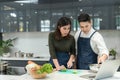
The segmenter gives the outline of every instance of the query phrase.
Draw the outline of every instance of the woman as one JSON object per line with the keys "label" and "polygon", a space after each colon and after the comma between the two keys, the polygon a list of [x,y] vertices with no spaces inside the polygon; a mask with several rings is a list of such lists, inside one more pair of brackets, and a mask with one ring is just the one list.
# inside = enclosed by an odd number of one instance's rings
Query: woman
{"label": "woman", "polygon": [[103,62],[104,61],[108,58],[109,52],[106,46],[103,38],[101,34],[92,28],[92,24],[91,19],[89,15],[85,13],[83,13],[79,16],[78,17],[78,21],[80,25],[80,30],[76,32],[75,36],[77,47],[77,68],[80,69],[89,69],[89,64],[98,63],[98,64]]}
{"label": "woman", "polygon": [[50,33],[49,36],[49,50],[51,58],[50,57],[50,62],[56,70],[61,70],[63,67],[64,66],[67,68],[71,68],[73,66],[73,62],[75,55],[75,41],[74,36],[70,35],[71,27],[71,20],[69,18],[65,17],[62,17],[58,20],[56,29],[55,31]]}

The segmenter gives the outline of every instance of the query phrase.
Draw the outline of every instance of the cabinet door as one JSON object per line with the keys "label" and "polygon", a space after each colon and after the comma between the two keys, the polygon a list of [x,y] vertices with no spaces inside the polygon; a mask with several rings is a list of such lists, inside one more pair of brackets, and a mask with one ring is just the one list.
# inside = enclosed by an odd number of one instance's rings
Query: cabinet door
{"label": "cabinet door", "polygon": [[[56,25],[59,17],[66,16],[71,18],[72,22],[72,30],[74,31],[78,30],[77,22],[77,18],[80,13],[85,13],[83,12],[90,14],[90,15],[93,19],[93,27],[98,30],[120,30],[120,6],[120,0],[81,0],[77,0],[73,1],[69,0],[59,0],[61,1],[56,0],[52,1],[52,2],[48,0],[43,0],[42,2],[39,0],[37,1],[39,2],[34,2],[27,0],[29,1],[27,4],[23,2],[20,2],[18,3],[13,0],[11,1],[0,1],[0,32],[33,32],[38,31],[42,32],[55,30],[54,26],[55,27]],[[32,0],[35,1],[37,0]]]}

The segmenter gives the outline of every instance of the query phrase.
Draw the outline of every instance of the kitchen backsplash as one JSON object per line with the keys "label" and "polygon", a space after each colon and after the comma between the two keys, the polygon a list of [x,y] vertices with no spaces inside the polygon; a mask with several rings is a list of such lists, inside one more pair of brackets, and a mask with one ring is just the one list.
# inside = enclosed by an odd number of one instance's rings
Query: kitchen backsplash
{"label": "kitchen backsplash", "polygon": [[49,57],[48,41],[48,34],[50,33],[38,32],[18,32],[14,33],[4,33],[3,38],[4,39],[12,38],[17,37],[18,38],[14,43],[14,47],[10,49],[12,49],[11,54],[12,52],[12,56],[14,56],[14,53],[20,51],[26,53],[34,53],[34,57],[39,56],[48,56]]}
{"label": "kitchen backsplash", "polygon": [[[18,51],[21,51],[27,53],[34,53],[34,57],[39,56],[44,56],[48,57],[51,55],[49,55],[48,40],[48,36],[49,32],[17,32],[15,33],[4,33],[3,35],[3,39],[5,40],[11,38],[15,38],[15,37],[19,38],[14,42],[14,47],[10,49],[12,49],[11,54],[11,56],[14,56],[14,53]],[[104,39],[109,50],[112,48],[114,48],[117,52],[119,57],[120,53],[120,31],[118,30],[100,30],[99,32],[103,35]],[[73,36],[75,32],[72,32]]]}

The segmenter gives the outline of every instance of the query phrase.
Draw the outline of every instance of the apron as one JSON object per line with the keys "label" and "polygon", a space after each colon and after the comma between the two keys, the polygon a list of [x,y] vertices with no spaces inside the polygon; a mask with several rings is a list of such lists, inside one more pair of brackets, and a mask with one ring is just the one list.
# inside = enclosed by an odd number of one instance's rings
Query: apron
{"label": "apron", "polygon": [[95,54],[91,47],[90,42],[90,40],[93,35],[96,31],[89,37],[91,38],[86,38],[80,37],[81,33],[81,31],[77,41],[77,48],[78,46],[77,53],[78,51],[77,58],[77,65],[76,63],[77,69],[82,69],[89,70],[89,64],[97,63],[97,54]]}
{"label": "apron", "polygon": [[[57,59],[60,66],[63,65],[67,68],[67,63],[70,57],[69,53],[63,52],[57,52],[56,55],[57,58],[55,59]],[[55,66],[53,62],[52,58],[50,58],[49,63],[51,63],[53,67],[54,69],[55,67]]]}

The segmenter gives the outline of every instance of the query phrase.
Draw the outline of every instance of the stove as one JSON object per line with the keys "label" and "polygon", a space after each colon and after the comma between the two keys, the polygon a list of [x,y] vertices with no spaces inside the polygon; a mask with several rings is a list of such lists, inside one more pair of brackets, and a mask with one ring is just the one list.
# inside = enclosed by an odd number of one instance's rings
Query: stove
{"label": "stove", "polygon": [[21,75],[26,73],[26,71],[24,67],[8,67],[6,70],[0,71],[0,75]]}

